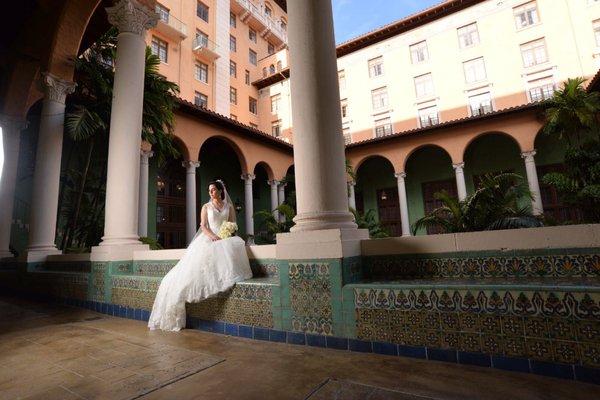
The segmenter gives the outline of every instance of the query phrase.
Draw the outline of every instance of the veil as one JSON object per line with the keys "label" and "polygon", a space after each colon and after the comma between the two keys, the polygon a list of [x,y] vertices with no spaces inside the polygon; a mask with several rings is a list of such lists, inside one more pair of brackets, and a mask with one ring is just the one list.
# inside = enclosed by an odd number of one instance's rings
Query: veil
{"label": "veil", "polygon": [[[233,204],[227,190],[225,183],[220,179],[216,179],[215,182],[219,182],[222,185],[224,194],[223,205],[223,209],[230,208]],[[202,229],[200,225],[196,233],[190,242],[190,243],[194,241],[196,238],[202,234]]]}

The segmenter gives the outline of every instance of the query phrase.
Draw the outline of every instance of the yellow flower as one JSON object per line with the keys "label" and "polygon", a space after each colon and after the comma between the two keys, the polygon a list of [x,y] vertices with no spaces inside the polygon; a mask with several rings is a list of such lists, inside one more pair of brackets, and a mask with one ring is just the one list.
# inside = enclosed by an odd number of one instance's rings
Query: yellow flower
{"label": "yellow flower", "polygon": [[238,229],[238,227],[236,223],[230,222],[224,222],[221,226],[218,234],[219,238],[224,239],[226,239],[232,237]]}

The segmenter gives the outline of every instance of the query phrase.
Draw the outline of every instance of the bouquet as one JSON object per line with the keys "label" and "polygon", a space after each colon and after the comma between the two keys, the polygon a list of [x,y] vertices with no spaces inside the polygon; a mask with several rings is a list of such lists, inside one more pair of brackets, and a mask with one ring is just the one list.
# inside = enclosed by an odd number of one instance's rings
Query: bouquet
{"label": "bouquet", "polygon": [[226,239],[231,237],[235,234],[238,229],[237,223],[225,221],[227,222],[223,222],[220,228],[219,232],[217,236],[222,239]]}

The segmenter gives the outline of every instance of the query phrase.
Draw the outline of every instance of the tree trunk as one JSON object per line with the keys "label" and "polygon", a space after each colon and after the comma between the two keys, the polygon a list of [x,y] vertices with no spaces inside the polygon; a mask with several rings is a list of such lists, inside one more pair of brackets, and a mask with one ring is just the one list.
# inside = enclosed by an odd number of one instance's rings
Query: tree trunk
{"label": "tree trunk", "polygon": [[65,247],[67,248],[71,245],[77,224],[79,216],[80,209],[88,174],[94,147],[94,142],[93,137],[90,141],[85,167],[82,175],[80,187],[78,193],[77,199],[69,236],[68,235]]}

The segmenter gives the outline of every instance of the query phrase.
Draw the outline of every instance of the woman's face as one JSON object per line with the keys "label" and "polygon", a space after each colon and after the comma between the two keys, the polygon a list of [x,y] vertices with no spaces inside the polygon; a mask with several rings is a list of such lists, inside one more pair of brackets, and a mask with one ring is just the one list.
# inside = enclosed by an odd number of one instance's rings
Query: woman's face
{"label": "woman's face", "polygon": [[212,184],[210,184],[208,189],[210,197],[213,200],[221,200],[220,192],[216,185]]}

